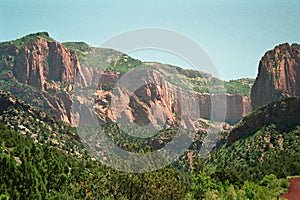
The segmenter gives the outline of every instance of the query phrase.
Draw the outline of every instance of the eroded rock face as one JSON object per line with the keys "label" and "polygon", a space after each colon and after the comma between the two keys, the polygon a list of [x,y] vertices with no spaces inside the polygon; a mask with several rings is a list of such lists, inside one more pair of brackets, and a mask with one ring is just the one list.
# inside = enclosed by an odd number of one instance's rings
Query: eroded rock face
{"label": "eroded rock face", "polygon": [[154,126],[163,126],[164,124],[177,125],[194,130],[197,129],[197,122],[198,118],[211,119],[218,121],[224,121],[231,123],[235,123],[250,112],[250,104],[247,97],[237,94],[216,94],[214,95],[184,90],[173,85],[166,81],[161,74],[150,70],[145,70],[141,76],[147,78],[144,83],[138,83],[131,79],[134,84],[134,82],[139,86],[131,86],[131,82],[126,84],[122,82],[122,76],[119,82],[115,85],[113,90],[106,90],[101,87],[96,91],[97,97],[95,108],[97,113],[102,121],[110,121],[124,123],[134,123],[144,126],[150,124]]}
{"label": "eroded rock face", "polygon": [[[16,46],[12,42],[0,47],[0,55],[5,57],[1,59],[0,66],[1,71],[8,70],[8,73],[1,74],[1,79],[4,80],[14,81],[16,83],[20,82],[35,88],[34,90],[25,90],[22,85],[17,84],[13,84],[5,89],[10,91],[15,95],[27,101],[27,102],[56,116],[61,120],[73,126],[77,125],[79,120],[78,115],[72,111],[72,105],[73,101],[78,103],[79,101],[72,98],[71,92],[76,81],[77,87],[96,87],[100,77],[106,82],[107,82],[118,77],[114,74],[81,66],[77,56],[75,52],[66,48],[60,43],[54,41],[50,41],[41,37],[37,37],[27,44],[20,48]],[[88,109],[82,104],[78,104],[83,107],[78,107],[78,109]],[[90,109],[88,112],[92,112]]]}
{"label": "eroded rock face", "polygon": [[256,109],[272,101],[287,97],[296,96],[300,96],[300,46],[295,44],[291,45],[287,43],[280,45],[269,51],[264,55],[259,64],[258,75],[252,88],[251,95],[252,108]]}
{"label": "eroded rock face", "polygon": [[[23,90],[22,86],[16,84],[8,88],[13,94],[25,100],[29,103],[57,116],[61,120],[73,126],[87,122],[93,124],[92,117],[95,111],[101,122],[116,122],[120,121],[133,123],[144,126],[150,124],[154,126],[175,125],[180,125],[186,128],[195,129],[199,128],[197,122],[198,118],[211,119],[235,123],[250,112],[249,102],[247,98],[239,94],[231,95],[214,95],[184,90],[173,85],[166,81],[162,75],[151,70],[145,70],[142,75],[142,79],[140,73],[135,74],[134,70],[130,75],[133,77],[123,79],[119,73],[94,69],[80,65],[80,63],[75,52],[66,48],[60,43],[37,37],[26,45],[20,48],[11,43],[1,47],[1,56],[7,57],[0,62],[1,69],[10,69],[11,72],[3,75],[5,79],[23,83],[32,86],[34,90]],[[91,91],[91,96],[79,97],[72,97],[72,92],[74,87],[81,89],[84,92]],[[135,78],[140,81],[137,88],[130,86]],[[84,117],[80,117],[79,113],[84,113]],[[127,84],[128,87],[123,87]]]}
{"label": "eroded rock face", "polygon": [[43,91],[47,88],[47,82],[52,81],[57,81],[64,82],[73,83],[77,72],[79,67],[79,62],[77,56],[75,52],[67,49],[61,44],[57,42],[49,41],[43,38],[37,38],[33,40],[33,41],[21,48],[15,58],[15,64],[13,68],[13,73],[17,80],[21,82],[32,86]]}
{"label": "eroded rock face", "polygon": [[231,123],[236,123],[241,119],[249,114],[252,110],[250,103],[250,100],[246,97],[242,95],[238,94],[227,94],[226,96],[227,104],[226,117],[226,121],[227,121]]}
{"label": "eroded rock face", "polygon": [[[1,58],[0,68],[2,72],[7,70],[7,73],[2,73],[1,78],[10,82],[6,88],[2,88],[9,91],[14,95],[25,100],[29,103],[56,116],[61,120],[71,125],[75,125],[74,116],[71,109],[72,101],[70,92],[75,81],[76,75],[81,75],[82,73],[79,61],[75,52],[67,49],[60,43],[48,40],[41,37],[37,37],[22,47],[17,47],[13,42],[1,46],[0,52]],[[25,86],[23,86],[17,83],[25,83]],[[31,90],[29,86],[33,87]]]}

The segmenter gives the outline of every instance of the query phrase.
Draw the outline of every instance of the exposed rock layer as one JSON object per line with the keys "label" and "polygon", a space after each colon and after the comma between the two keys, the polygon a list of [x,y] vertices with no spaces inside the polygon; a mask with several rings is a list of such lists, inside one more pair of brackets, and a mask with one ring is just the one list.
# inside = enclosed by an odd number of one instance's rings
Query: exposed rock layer
{"label": "exposed rock layer", "polygon": [[[26,91],[22,92],[22,87],[17,84],[8,88],[11,92],[26,100],[31,104],[39,107],[59,117],[59,119],[74,126],[83,121],[78,114],[85,112],[87,116],[93,113],[94,107],[100,120],[104,122],[121,120],[135,123],[139,125],[144,125],[151,124],[154,126],[166,124],[177,124],[179,123],[185,127],[197,128],[197,123],[195,123],[199,117],[207,119],[224,120],[231,123],[235,123],[248,114],[250,110],[249,102],[247,98],[239,94],[231,95],[213,95],[184,90],[169,84],[162,75],[148,70],[143,74],[145,82],[141,82],[139,87],[131,91],[123,87],[125,83],[119,83],[123,80],[118,73],[93,69],[81,65],[75,52],[66,48],[60,43],[37,37],[22,47],[18,47],[12,43],[8,43],[0,47],[1,56],[0,71],[8,70],[7,74],[1,73],[2,78],[8,80],[22,83],[36,88],[30,92]],[[71,92],[75,86],[85,92],[92,91],[93,95],[97,95],[96,99],[92,96],[85,98],[72,98]],[[136,78],[140,78],[140,74],[136,74]],[[126,79],[129,83],[133,79]],[[97,86],[100,80],[100,87]],[[94,106],[89,108],[89,104]],[[225,106],[228,110],[225,112]]]}
{"label": "exposed rock layer", "polygon": [[[166,81],[162,75],[154,71],[148,70],[141,72],[136,71],[139,75],[131,77],[129,83],[123,82],[122,76],[117,85],[115,85],[113,90],[106,90],[100,87],[96,92],[98,100],[95,107],[100,117],[103,121],[107,120],[112,121],[133,122],[140,125],[145,125],[149,124],[156,125],[162,125],[166,123],[171,124],[181,124],[183,127],[195,129],[195,121],[200,118],[211,119],[218,121],[224,121],[231,123],[235,123],[250,112],[250,105],[247,97],[237,94],[215,94],[199,93],[192,91],[186,91],[173,85]],[[140,83],[132,77],[146,77],[145,82]],[[134,82],[137,86],[131,85]]]}
{"label": "exposed rock layer", "polygon": [[254,110],[272,101],[287,97],[296,96],[300,96],[300,46],[296,44],[290,45],[288,43],[284,43],[265,53],[259,64],[258,75],[252,88],[251,95],[251,103]]}
{"label": "exposed rock layer", "polygon": [[57,81],[64,82],[73,83],[79,66],[79,61],[75,52],[67,49],[62,45],[60,43],[56,42],[49,41],[43,38],[37,38],[20,49],[15,59],[15,64],[13,70],[14,75],[18,81],[22,82],[35,87],[43,91],[47,88],[47,82],[52,81]]}

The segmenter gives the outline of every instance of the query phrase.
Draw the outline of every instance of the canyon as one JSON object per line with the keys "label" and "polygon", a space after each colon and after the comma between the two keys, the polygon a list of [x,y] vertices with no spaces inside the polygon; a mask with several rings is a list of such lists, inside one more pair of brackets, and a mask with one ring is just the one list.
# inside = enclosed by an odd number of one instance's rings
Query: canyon
{"label": "canyon", "polygon": [[[88,118],[80,118],[80,113],[85,113],[92,116],[94,112],[102,122],[110,122],[125,121],[142,125],[152,124],[154,126],[161,126],[166,123],[176,125],[180,124],[186,128],[197,129],[197,118],[211,119],[218,121],[224,121],[233,125],[246,115],[250,113],[251,109],[250,102],[248,98],[240,94],[231,94],[221,93],[217,94],[201,93],[180,88],[169,83],[164,75],[154,70],[147,69],[147,66],[144,71],[133,70],[131,74],[137,73],[142,73],[144,80],[135,91],[131,91],[123,87],[120,81],[124,80],[124,73],[97,68],[88,66],[83,62],[80,61],[75,51],[67,48],[62,44],[53,40],[48,40],[49,35],[45,33],[47,37],[33,35],[33,38],[27,43],[19,46],[12,42],[5,43],[0,46],[1,58],[0,64],[1,78],[10,82],[9,89],[11,93],[48,112],[54,115],[59,119],[72,126],[76,126],[84,122],[88,123]],[[73,88],[87,92],[88,96],[80,97],[73,94]],[[117,61],[119,57],[115,56],[109,60]],[[23,89],[30,86],[30,91]],[[125,57],[125,62],[129,58]],[[137,77],[142,74],[136,74]]]}

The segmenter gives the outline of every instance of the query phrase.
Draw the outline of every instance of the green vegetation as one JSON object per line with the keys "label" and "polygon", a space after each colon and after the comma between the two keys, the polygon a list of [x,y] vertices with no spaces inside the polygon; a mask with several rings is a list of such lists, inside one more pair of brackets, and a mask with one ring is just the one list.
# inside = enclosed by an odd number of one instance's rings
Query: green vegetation
{"label": "green vegetation", "polygon": [[256,182],[246,181],[240,185],[231,184],[228,179],[224,182],[220,182],[213,178],[202,173],[200,173],[193,177],[193,182],[191,187],[193,192],[192,193],[193,199],[204,199],[208,200],[215,199],[223,199],[244,200],[248,199],[263,200],[269,200],[276,199],[281,194],[287,192],[288,185],[288,181],[285,179],[279,179],[273,174],[268,175],[264,177],[261,181]]}
{"label": "green vegetation", "polygon": [[226,92],[230,94],[241,94],[249,98],[250,100],[250,95],[252,86],[254,83],[254,79],[246,78],[244,79],[242,79],[232,80],[228,82],[224,81],[224,87],[226,88]]}
{"label": "green vegetation", "polygon": [[83,42],[66,42],[62,44],[67,48],[75,51],[77,55],[80,62],[85,66],[92,68],[106,70],[111,64],[116,62],[118,59],[122,57],[122,53],[115,50],[103,48],[100,48],[92,47],[87,44]]}
{"label": "green vegetation", "polygon": [[116,72],[125,73],[130,70],[143,64],[142,62],[118,51],[110,49],[92,47],[87,44],[83,42],[66,42],[62,44],[69,49],[74,50],[78,56],[80,62],[86,66],[93,68],[105,70],[115,71]]}
{"label": "green vegetation", "polygon": [[29,43],[35,39],[39,37],[42,38],[46,39],[50,41],[54,41],[54,39],[50,37],[48,33],[46,32],[39,32],[31,34],[30,34],[23,37],[9,42],[5,42],[0,44],[1,45],[12,42],[14,44],[19,48],[21,48]]}
{"label": "green vegetation", "polygon": [[185,172],[177,171],[171,166],[152,172],[143,174],[135,174],[119,172],[107,167],[103,166],[95,161],[80,159],[70,155],[67,155],[55,148],[51,147],[49,143],[42,145],[34,143],[31,139],[24,138],[14,131],[9,130],[5,125],[0,124],[0,163],[1,168],[0,173],[1,178],[0,185],[0,195],[9,199],[192,199],[275,199],[281,193],[286,192],[289,183],[284,179],[277,179],[275,175],[269,175],[264,177],[261,181],[255,182],[251,182],[247,181],[243,183],[239,182],[238,176],[231,176],[231,173],[218,173],[218,179],[213,178],[202,171]]}
{"label": "green vegetation", "polygon": [[0,194],[5,194],[11,199],[138,199],[182,199],[187,189],[179,172],[177,172],[171,167],[166,167],[165,169],[145,174],[132,174],[119,172],[101,165],[97,162],[80,159],[63,153],[47,144],[42,145],[34,143],[31,139],[27,139],[20,136],[17,132],[11,131],[2,124],[0,124],[1,151],[0,156],[0,163],[1,168],[0,173],[1,178],[0,187]]}
{"label": "green vegetation", "polygon": [[83,42],[66,42],[62,44],[67,48],[75,51],[78,57],[78,58],[81,62],[85,60],[88,53],[92,51],[92,47],[91,47],[87,44]]}
{"label": "green vegetation", "polygon": [[292,175],[296,175],[300,174],[300,149],[299,145],[300,133],[300,127],[298,126],[288,132],[280,132],[274,124],[262,128],[253,135],[243,139],[238,140],[228,147],[225,146],[225,145],[212,154],[208,162],[208,166],[212,166],[212,168],[228,168],[233,169],[238,172],[243,180],[251,180],[256,181],[268,174],[274,174],[278,177],[283,178]]}
{"label": "green vegetation", "polygon": [[132,69],[139,66],[143,65],[143,61],[142,63],[141,61],[128,56],[129,55],[124,54],[118,58],[115,62],[113,62],[108,66],[107,70],[116,71],[116,72],[125,73],[131,69]]}
{"label": "green vegetation", "polygon": [[191,69],[184,69],[180,67],[176,66],[171,66],[169,67],[174,67],[178,72],[179,73],[187,77],[188,78],[196,78],[201,77],[207,79],[209,79],[213,77],[210,74],[203,72]]}

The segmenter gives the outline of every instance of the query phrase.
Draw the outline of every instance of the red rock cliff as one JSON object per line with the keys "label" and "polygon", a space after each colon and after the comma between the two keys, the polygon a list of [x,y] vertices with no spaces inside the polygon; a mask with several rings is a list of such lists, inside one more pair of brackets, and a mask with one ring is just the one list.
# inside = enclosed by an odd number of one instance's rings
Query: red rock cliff
{"label": "red rock cliff", "polygon": [[45,90],[47,83],[45,82],[54,81],[59,81],[64,82],[73,83],[79,66],[79,62],[76,54],[74,51],[66,49],[63,45],[57,42],[53,42],[42,38],[37,38],[32,41],[20,49],[15,59],[15,65],[13,69],[13,73],[17,80],[21,82],[35,87],[41,90]]}
{"label": "red rock cliff", "polygon": [[146,70],[143,73],[139,72],[137,76],[145,78],[146,82],[141,82],[139,87],[131,91],[131,83],[138,83],[134,79],[135,75],[132,76],[129,82],[123,82],[122,77],[113,90],[106,90],[101,87],[96,91],[97,99],[95,107],[99,117],[103,121],[120,121],[134,123],[142,125],[152,124],[153,125],[163,125],[166,121],[170,124],[176,124],[181,123],[182,127],[194,129],[198,126],[194,123],[200,118],[219,120],[231,123],[235,123],[245,116],[250,113],[250,104],[247,97],[237,94],[232,95],[228,94],[224,95],[220,94],[213,95],[191,91],[186,91],[171,84],[164,79],[162,75],[154,71]]}
{"label": "red rock cliff", "polygon": [[[76,126],[81,120],[77,112],[91,113],[94,110],[85,105],[86,101],[94,105],[93,95],[85,99],[79,98],[72,99],[70,92],[76,79],[76,87],[83,88],[84,93],[89,90],[97,94],[96,104],[94,106],[100,119],[105,122],[110,121],[125,120],[139,124],[148,124],[159,125],[163,124],[167,121],[171,124],[181,123],[185,127],[196,128],[194,122],[199,118],[211,119],[212,101],[215,108],[218,112],[214,112],[213,118],[217,120],[225,119],[227,122],[234,123],[249,113],[249,103],[247,98],[241,95],[217,95],[203,94],[191,91],[187,91],[171,85],[158,73],[151,71],[145,71],[144,79],[150,81],[142,83],[140,87],[132,91],[127,90],[121,87],[117,86],[112,90],[112,85],[123,80],[118,73],[93,69],[87,67],[81,66],[75,52],[66,48],[61,44],[57,42],[48,40],[41,37],[37,37],[21,48],[11,43],[0,47],[1,55],[7,57],[0,62],[0,69],[7,68],[14,72],[8,77],[17,82],[22,82],[37,89],[31,93],[27,91],[23,91],[23,86],[16,85],[9,89],[12,93],[24,99],[29,103],[39,107],[44,110],[53,114],[63,121]],[[222,110],[227,107],[226,116],[222,116]],[[103,85],[96,91],[99,80]],[[76,105],[75,114],[72,109],[72,104]],[[140,74],[136,74],[137,78],[141,78]],[[113,104],[112,99],[117,103]],[[124,79],[130,82],[131,80]]]}
{"label": "red rock cliff", "polygon": [[[57,42],[48,40],[41,37],[35,37],[25,45],[18,46],[13,42],[6,43],[0,47],[0,55],[2,59],[0,59],[0,71],[8,71],[7,74],[2,73],[1,79],[9,80],[11,84],[7,84],[7,88],[2,88],[9,91],[13,94],[25,100],[29,103],[56,116],[59,119],[71,125],[75,125],[75,122],[71,107],[72,101],[70,93],[77,74],[81,75],[82,74],[79,61],[75,52],[66,48],[61,44]],[[25,86],[17,83],[19,82],[24,83]],[[33,89],[26,85],[30,85],[36,89]]]}
{"label": "red rock cliff", "polygon": [[269,51],[264,55],[259,64],[258,75],[252,88],[251,95],[251,100],[252,108],[256,109],[272,101],[277,100],[284,97],[296,96],[300,96],[300,46],[295,44],[291,45],[286,43],[275,47],[274,49]]}

